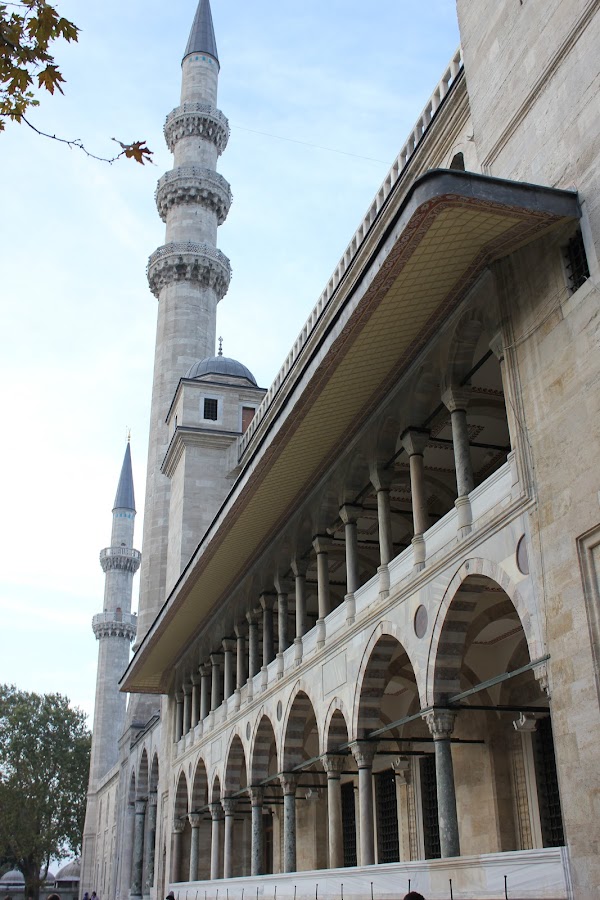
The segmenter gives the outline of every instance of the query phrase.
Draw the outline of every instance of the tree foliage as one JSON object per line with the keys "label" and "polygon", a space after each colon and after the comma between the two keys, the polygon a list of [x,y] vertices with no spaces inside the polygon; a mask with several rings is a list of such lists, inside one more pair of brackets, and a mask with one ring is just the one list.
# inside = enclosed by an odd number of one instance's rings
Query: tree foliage
{"label": "tree foliage", "polygon": [[111,163],[122,156],[133,159],[142,164],[151,160],[152,154],[143,141],[125,143],[117,141],[123,150],[111,159],[105,159],[88,152],[79,139],[68,140],[41,131],[31,124],[25,115],[31,107],[40,105],[35,91],[44,90],[52,94],[57,90],[62,94],[65,80],[51,52],[53,43],[58,40],[77,41],[79,30],[73,22],[61,16],[54,6],[44,0],[16,0],[16,2],[0,3],[0,131],[4,130],[7,120],[24,122],[39,134],[81,149],[88,155]]}
{"label": "tree foliage", "polygon": [[59,694],[40,695],[17,690],[15,686],[0,685],[0,854],[24,874],[27,895],[38,897],[41,870],[47,867],[51,858],[79,852],[84,821],[91,737],[82,711],[70,707],[67,699]]}

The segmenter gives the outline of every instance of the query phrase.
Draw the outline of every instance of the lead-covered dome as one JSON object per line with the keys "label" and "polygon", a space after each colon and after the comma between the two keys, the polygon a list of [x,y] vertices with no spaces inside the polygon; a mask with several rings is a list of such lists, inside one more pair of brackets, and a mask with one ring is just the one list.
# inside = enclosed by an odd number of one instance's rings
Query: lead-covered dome
{"label": "lead-covered dome", "polygon": [[186,379],[198,379],[207,376],[214,375],[227,378],[244,379],[250,382],[252,385],[257,386],[257,382],[248,368],[238,361],[221,355],[207,358],[193,364],[185,375]]}

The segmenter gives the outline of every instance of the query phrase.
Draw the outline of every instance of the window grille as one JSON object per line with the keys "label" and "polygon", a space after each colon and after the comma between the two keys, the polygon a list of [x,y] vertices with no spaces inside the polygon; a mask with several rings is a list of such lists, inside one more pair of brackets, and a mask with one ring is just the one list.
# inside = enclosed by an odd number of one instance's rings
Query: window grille
{"label": "window grille", "polygon": [[544,847],[556,847],[564,845],[564,836],[553,738],[551,720],[549,716],[538,721],[537,729],[533,736],[533,744],[542,837]]}
{"label": "window grille", "polygon": [[216,421],[218,417],[218,403],[217,399],[209,398],[204,398],[204,419]]}
{"label": "window grille", "polygon": [[395,773],[392,769],[375,774],[376,795],[378,851],[378,863],[387,863],[399,861],[399,840]]}
{"label": "window grille", "polygon": [[426,859],[441,858],[441,852],[439,830],[435,759],[434,755],[429,755],[420,759],[421,800],[422,804],[424,844],[424,854]]}
{"label": "window grille", "polygon": [[570,291],[573,293],[589,278],[590,274],[581,229],[578,229],[564,249],[564,253],[565,267]]}
{"label": "window grille", "polygon": [[355,803],[354,784],[350,781],[341,785],[342,811],[343,835],[343,856],[344,866],[357,866],[356,830]]}

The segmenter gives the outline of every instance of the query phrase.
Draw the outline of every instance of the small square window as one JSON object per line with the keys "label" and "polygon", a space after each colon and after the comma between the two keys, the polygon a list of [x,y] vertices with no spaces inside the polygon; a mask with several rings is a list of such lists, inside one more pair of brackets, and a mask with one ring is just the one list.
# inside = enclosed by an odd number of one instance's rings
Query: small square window
{"label": "small square window", "polygon": [[218,400],[211,398],[204,398],[204,419],[209,420],[216,421],[218,417]]}
{"label": "small square window", "polygon": [[588,279],[590,275],[589,268],[584,246],[582,233],[579,228],[568,243],[563,249],[565,265],[569,288],[572,294]]}

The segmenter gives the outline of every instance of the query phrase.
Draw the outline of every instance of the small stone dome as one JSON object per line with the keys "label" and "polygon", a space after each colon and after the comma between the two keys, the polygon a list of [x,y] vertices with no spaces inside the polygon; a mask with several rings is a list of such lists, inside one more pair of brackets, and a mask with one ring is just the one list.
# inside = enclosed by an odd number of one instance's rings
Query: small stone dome
{"label": "small stone dome", "polygon": [[0,884],[4,890],[8,885],[24,885],[25,881],[23,874],[16,868],[5,873],[0,879]]}
{"label": "small stone dome", "polygon": [[56,876],[56,882],[67,881],[75,881],[80,879],[81,867],[81,859],[75,859],[60,869]]}
{"label": "small stone dome", "polygon": [[248,380],[252,385],[257,386],[256,380],[248,368],[238,361],[221,355],[219,355],[201,360],[192,365],[184,377],[190,379],[198,379],[205,376],[212,375],[231,378]]}

